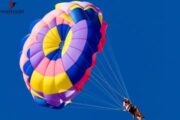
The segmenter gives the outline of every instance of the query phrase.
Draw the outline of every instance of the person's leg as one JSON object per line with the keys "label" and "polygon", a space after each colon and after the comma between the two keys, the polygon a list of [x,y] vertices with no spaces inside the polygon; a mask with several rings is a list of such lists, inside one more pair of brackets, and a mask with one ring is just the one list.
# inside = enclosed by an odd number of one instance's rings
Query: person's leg
{"label": "person's leg", "polygon": [[143,120],[143,118],[141,117],[137,117],[138,120]]}
{"label": "person's leg", "polygon": [[135,114],[137,117],[141,117],[142,119],[143,116],[138,109],[137,109],[135,113]]}

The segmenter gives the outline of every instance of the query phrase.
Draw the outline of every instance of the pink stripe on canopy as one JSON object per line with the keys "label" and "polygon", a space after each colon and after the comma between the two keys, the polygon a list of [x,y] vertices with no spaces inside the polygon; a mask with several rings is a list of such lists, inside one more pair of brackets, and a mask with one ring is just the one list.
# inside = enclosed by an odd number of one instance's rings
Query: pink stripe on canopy
{"label": "pink stripe on canopy", "polygon": [[43,75],[45,75],[45,72],[47,67],[50,62],[50,60],[48,58],[44,57],[44,58],[36,68],[35,70],[39,73]]}
{"label": "pink stripe on canopy", "polygon": [[61,73],[65,72],[63,65],[62,60],[60,57],[57,61],[56,59],[55,71],[55,75],[57,75]]}
{"label": "pink stripe on canopy", "polygon": [[51,60],[46,69],[45,76],[53,77],[55,74],[55,64],[56,62],[52,60]]}

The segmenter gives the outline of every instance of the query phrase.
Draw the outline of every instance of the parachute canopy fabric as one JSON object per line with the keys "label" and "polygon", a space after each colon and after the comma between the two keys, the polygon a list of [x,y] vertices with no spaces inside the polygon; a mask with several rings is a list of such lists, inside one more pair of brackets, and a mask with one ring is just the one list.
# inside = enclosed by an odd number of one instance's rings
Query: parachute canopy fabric
{"label": "parachute canopy fabric", "polygon": [[20,60],[20,67],[23,74],[23,77],[27,87],[31,93],[35,102],[41,105],[54,108],[61,108],[66,102],[70,100],[79,93],[89,78],[91,70],[95,65],[96,53],[103,50],[104,45],[106,36],[105,33],[107,24],[103,20],[102,13],[99,8],[96,7],[90,3],[86,2],[79,2],[75,1],[71,2],[60,3],[56,5],[56,9],[51,11],[40,20],[34,24],[32,28],[31,33],[27,35],[24,39],[24,43]]}

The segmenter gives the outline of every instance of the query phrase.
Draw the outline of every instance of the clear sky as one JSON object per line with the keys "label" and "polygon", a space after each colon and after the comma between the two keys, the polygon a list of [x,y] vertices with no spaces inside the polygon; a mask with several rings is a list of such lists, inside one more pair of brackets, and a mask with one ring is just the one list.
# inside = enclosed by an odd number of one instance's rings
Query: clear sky
{"label": "clear sky", "polygon": [[[127,88],[133,102],[138,105],[144,114],[147,120],[179,120],[180,118],[178,114],[180,105],[179,106],[180,95],[179,91],[180,69],[180,47],[179,49],[180,41],[180,11],[179,2],[173,0],[169,1],[165,0],[87,0],[98,6],[104,12],[104,18],[108,23],[108,28],[107,33],[108,37],[107,41],[111,41],[111,45],[113,48],[114,53],[119,64]],[[65,0],[32,0],[28,1],[20,0],[13,0],[17,3],[16,8],[24,9],[24,14],[14,15],[9,15],[0,13],[0,49],[1,53],[0,64],[1,67],[0,72],[0,91],[1,95],[0,100],[0,120],[36,120],[40,119],[45,120],[70,120],[74,119],[81,120],[128,120],[132,117],[123,112],[115,111],[87,110],[89,109],[74,109],[68,108],[61,110],[54,110],[40,107],[34,103],[28,90],[26,89],[19,66],[19,56],[21,39],[29,32],[29,25],[35,20],[44,16],[48,12],[53,9],[55,4],[59,2],[63,2]],[[5,9],[9,9],[8,4],[8,0],[0,0],[0,10]]]}

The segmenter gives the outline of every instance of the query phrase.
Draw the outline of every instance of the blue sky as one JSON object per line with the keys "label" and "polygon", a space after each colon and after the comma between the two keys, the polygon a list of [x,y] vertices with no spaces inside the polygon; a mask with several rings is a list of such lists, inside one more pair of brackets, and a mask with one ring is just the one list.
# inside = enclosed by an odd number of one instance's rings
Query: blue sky
{"label": "blue sky", "polygon": [[[88,0],[99,7],[100,7],[104,14],[104,18],[108,23],[108,28],[107,33],[108,37],[107,41],[111,41],[111,45],[119,65],[126,84],[126,86],[133,102],[138,105],[144,114],[147,120],[167,120],[172,119],[176,120],[180,119],[177,113],[179,112],[179,105],[178,101],[180,100],[179,88],[180,70],[180,56],[179,52],[180,36],[180,13],[179,2],[172,0],[173,1],[161,0]],[[33,0],[29,1],[17,0],[16,8],[20,8],[24,9],[24,14],[18,15],[8,15],[0,13],[0,40],[1,45],[0,49],[1,53],[0,65],[1,67],[0,71],[1,78],[0,91],[1,95],[0,104],[0,120],[29,120],[33,119],[56,120],[62,119],[67,120],[75,119],[82,120],[111,120],[109,119],[128,120],[132,118],[127,113],[116,111],[106,111],[82,109],[72,109],[68,108],[61,110],[54,110],[40,107],[33,102],[30,95],[25,86],[19,67],[19,59],[18,59],[20,48],[21,39],[29,32],[29,25],[35,20],[44,16],[48,12],[53,9],[55,4],[63,1],[59,0]],[[3,9],[8,8],[8,0],[0,0],[0,10]]]}

